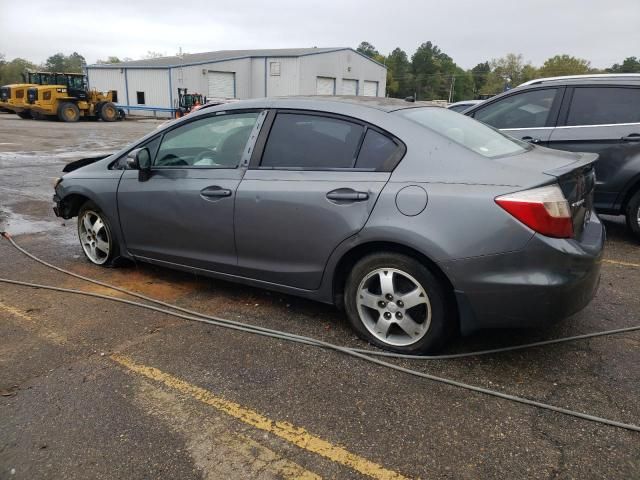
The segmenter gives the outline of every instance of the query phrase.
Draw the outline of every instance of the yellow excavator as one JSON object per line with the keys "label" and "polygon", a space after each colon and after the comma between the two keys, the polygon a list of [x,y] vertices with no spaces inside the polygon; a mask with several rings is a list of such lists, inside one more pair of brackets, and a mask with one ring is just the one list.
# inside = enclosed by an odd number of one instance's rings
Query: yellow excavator
{"label": "yellow excavator", "polygon": [[117,94],[114,90],[105,93],[87,89],[86,75],[74,73],[63,73],[33,72],[28,76],[37,84],[26,89],[26,107],[34,118],[46,118],[57,117],[60,121],[74,122],[82,118],[101,119],[107,122],[111,122],[123,118],[124,112],[118,109],[113,102],[117,100]]}

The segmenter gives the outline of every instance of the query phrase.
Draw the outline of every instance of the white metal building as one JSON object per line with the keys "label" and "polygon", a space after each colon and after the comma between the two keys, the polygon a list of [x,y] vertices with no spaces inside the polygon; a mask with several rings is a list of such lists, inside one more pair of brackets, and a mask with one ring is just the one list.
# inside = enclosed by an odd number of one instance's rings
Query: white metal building
{"label": "white metal building", "polygon": [[386,87],[386,67],[350,48],[301,48],[296,49],[242,50],[228,50],[109,64],[91,65],[87,67],[89,86],[101,91],[116,90],[118,105],[134,107],[135,114],[169,116],[169,109],[177,107],[178,88],[187,88],[189,92],[202,94],[209,98],[233,98],[242,99],[272,96],[303,95],[349,95],[384,96]]}

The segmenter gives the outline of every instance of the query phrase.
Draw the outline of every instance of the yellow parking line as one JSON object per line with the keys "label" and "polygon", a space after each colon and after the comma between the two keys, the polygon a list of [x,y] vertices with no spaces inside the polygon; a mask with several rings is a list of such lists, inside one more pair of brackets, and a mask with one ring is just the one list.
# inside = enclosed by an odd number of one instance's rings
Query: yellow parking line
{"label": "yellow parking line", "polygon": [[190,396],[253,427],[266,431],[292,444],[326,458],[334,462],[348,467],[362,474],[375,479],[386,480],[398,480],[408,478],[400,474],[348,451],[310,433],[303,428],[291,424],[287,422],[272,420],[256,411],[244,407],[239,404],[220,397],[206,390],[152,367],[141,364],[123,355],[113,354],[111,359],[131,371],[161,383],[168,387]]}
{"label": "yellow parking line", "polygon": [[67,340],[65,336],[56,332],[50,330],[44,327],[33,318],[26,313],[13,306],[4,303],[0,301],[0,309],[22,320],[26,321],[26,324],[22,323],[21,326],[28,330],[45,339],[57,344],[64,344]]}
{"label": "yellow parking line", "polygon": [[633,267],[640,268],[640,264],[633,263],[620,261],[614,260],[604,259],[603,262],[606,263],[617,265]]}

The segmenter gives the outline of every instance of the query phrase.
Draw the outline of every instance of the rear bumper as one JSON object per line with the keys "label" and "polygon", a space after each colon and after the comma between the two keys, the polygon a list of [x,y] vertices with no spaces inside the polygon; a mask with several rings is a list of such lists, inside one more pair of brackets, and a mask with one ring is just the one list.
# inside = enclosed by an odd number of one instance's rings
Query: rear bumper
{"label": "rear bumper", "polygon": [[556,239],[535,235],[524,249],[516,252],[459,260],[441,264],[454,284],[459,311],[462,332],[467,333],[484,328],[536,327],[551,324],[583,309],[596,294],[599,283],[605,236],[604,228],[597,215],[593,214],[579,242],[575,240]]}

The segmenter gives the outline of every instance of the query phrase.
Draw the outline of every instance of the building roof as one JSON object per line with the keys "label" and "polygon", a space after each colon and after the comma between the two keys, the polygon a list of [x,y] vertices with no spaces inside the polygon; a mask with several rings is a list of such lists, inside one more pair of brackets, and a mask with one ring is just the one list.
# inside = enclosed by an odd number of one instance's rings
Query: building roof
{"label": "building roof", "polygon": [[382,64],[350,48],[346,47],[319,48],[314,47],[312,48],[261,49],[247,50],[226,50],[189,54],[186,53],[180,56],[170,56],[116,63],[106,64],[97,64],[89,65],[88,68],[167,68],[212,63],[237,59],[252,58],[277,57],[298,57],[326,53],[349,50],[370,60],[384,67]]}

